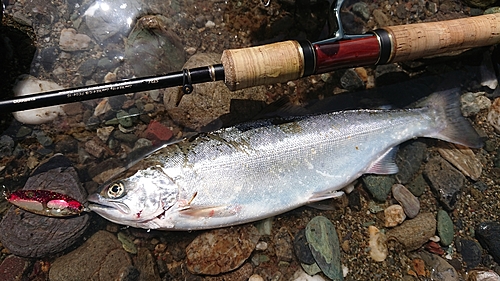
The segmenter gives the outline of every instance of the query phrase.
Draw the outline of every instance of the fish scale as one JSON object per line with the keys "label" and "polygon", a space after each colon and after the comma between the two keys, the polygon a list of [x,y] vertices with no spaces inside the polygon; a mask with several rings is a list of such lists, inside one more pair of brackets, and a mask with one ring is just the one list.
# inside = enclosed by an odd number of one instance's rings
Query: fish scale
{"label": "fish scale", "polygon": [[[120,175],[109,184],[102,186],[100,193],[89,196],[89,208],[111,221],[121,224],[150,229],[188,230],[214,228],[250,222],[279,214],[309,203],[338,196],[338,191],[365,173],[386,174],[397,173],[397,167],[394,160],[397,145],[410,139],[418,137],[431,137],[474,147],[481,146],[481,140],[468,121],[461,114],[457,91],[447,91],[431,95],[417,108],[398,110],[354,110],[285,119],[260,121],[239,125],[166,146],[138,162],[127,174],[136,173],[131,177]],[[110,191],[113,186],[123,189],[122,193],[116,194]],[[142,200],[133,194],[145,194],[149,200]],[[135,215],[141,213],[140,219]],[[160,178],[163,183],[158,184]]]}

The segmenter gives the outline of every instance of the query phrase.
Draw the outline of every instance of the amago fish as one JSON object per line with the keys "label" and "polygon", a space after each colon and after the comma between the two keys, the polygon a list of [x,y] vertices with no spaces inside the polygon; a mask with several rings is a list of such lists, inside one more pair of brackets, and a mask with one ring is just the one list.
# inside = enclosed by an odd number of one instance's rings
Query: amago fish
{"label": "amago fish", "polygon": [[240,125],[223,129],[164,147],[141,160],[113,181],[104,185],[100,193],[89,195],[89,208],[105,218],[116,223],[148,229],[189,230],[215,228],[251,222],[280,214],[306,204],[338,196],[338,191],[365,173],[382,174],[397,173],[397,167],[394,160],[397,145],[413,138],[426,137],[439,139],[475,148],[481,147],[482,142],[470,123],[461,115],[458,91],[447,91],[432,94],[416,108],[399,110],[354,110],[290,119],[285,122],[262,121]]}

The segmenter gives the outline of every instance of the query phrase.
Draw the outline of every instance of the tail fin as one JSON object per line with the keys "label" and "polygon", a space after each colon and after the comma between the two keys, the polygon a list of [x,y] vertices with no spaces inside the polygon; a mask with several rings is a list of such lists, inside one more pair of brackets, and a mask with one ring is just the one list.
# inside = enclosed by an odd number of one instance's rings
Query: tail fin
{"label": "tail fin", "polygon": [[462,116],[460,99],[459,88],[452,89],[439,92],[437,92],[431,95],[418,105],[420,106],[432,108],[437,112],[438,116],[442,116],[445,120],[445,128],[429,137],[431,137],[462,145],[474,148],[482,148],[483,142],[478,134],[467,119]]}

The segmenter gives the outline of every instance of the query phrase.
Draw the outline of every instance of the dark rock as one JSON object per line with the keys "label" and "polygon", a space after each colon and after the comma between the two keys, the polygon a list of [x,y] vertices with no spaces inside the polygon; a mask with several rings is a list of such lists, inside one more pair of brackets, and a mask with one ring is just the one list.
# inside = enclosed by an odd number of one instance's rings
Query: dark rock
{"label": "dark rock", "polygon": [[28,259],[13,255],[10,255],[5,258],[0,265],[0,279],[4,281],[19,281],[24,280],[22,276],[25,276],[30,265],[30,261]]}
{"label": "dark rock", "polygon": [[66,281],[91,280],[120,280],[119,277],[123,274],[129,272],[129,268],[132,264],[131,260],[127,252],[123,249],[121,244],[113,234],[105,231],[99,231],[91,237],[80,247],[66,255],[60,257],[55,260],[52,265],[49,272],[49,280],[56,281],[62,280]]}
{"label": "dark rock", "polygon": [[418,171],[420,167],[425,156],[427,145],[420,141],[414,141],[406,145],[402,145],[399,150],[397,154],[396,161],[399,171],[395,176],[397,181],[402,184],[407,184],[414,176]]}
{"label": "dark rock", "polygon": [[467,267],[467,269],[471,269],[477,267],[481,262],[482,250],[479,244],[476,242],[472,240],[464,239],[460,239],[459,243],[461,244],[460,249],[461,247],[461,252],[462,258],[465,263]]}
{"label": "dark rock", "polygon": [[500,264],[500,223],[495,221],[491,221],[489,222],[484,222],[479,225],[476,229],[475,234],[476,239],[478,240],[483,248],[487,250],[490,255],[492,255],[496,262]]}
{"label": "dark rock", "polygon": [[95,59],[91,58],[86,60],[79,66],[78,71],[83,77],[90,77],[94,72],[97,66],[98,61]]}
{"label": "dark rock", "polygon": [[380,175],[366,175],[361,178],[366,187],[376,200],[383,202],[387,199],[387,197],[390,192],[392,187],[395,182],[394,178],[390,176]]}
{"label": "dark rock", "polygon": [[365,87],[365,83],[354,69],[347,69],[342,76],[340,80],[341,86],[345,89],[351,91],[357,90],[366,88]]}
{"label": "dark rock", "polygon": [[428,187],[428,185],[424,178],[420,173],[415,179],[414,179],[406,186],[410,192],[414,195],[418,197],[422,195],[424,192],[426,187]]}
{"label": "dark rock", "polygon": [[301,229],[295,236],[294,241],[294,248],[295,254],[300,262],[303,263],[307,264],[311,264],[315,263],[314,257],[313,257],[305,236],[305,229]]}
{"label": "dark rock", "polygon": [[[16,255],[27,257],[41,257],[62,251],[74,244],[80,237],[89,225],[89,214],[84,214],[69,218],[58,218],[41,216],[11,207],[0,223],[0,240],[4,246]],[[49,161],[41,165],[27,181],[23,189],[45,189],[66,194],[81,202],[85,202],[87,194],[79,180],[76,170],[72,167],[65,167],[53,168],[44,172],[38,172],[38,170],[44,171],[44,164],[49,165],[55,161]],[[60,155],[53,159],[59,159]],[[62,165],[65,161],[61,161]]]}
{"label": "dark rock", "polygon": [[137,258],[135,264],[137,268],[140,273],[140,280],[148,280],[152,281],[161,280],[156,265],[155,260],[150,251],[146,248],[142,247],[138,249]]}
{"label": "dark rock", "polygon": [[461,190],[465,184],[465,176],[445,160],[440,157],[434,157],[425,166],[424,174],[434,192],[437,194],[439,200],[448,211],[453,210],[457,201],[457,197]]}
{"label": "dark rock", "polygon": [[361,210],[361,203],[360,192],[356,189],[355,188],[348,196],[348,205],[352,210],[359,211]]}

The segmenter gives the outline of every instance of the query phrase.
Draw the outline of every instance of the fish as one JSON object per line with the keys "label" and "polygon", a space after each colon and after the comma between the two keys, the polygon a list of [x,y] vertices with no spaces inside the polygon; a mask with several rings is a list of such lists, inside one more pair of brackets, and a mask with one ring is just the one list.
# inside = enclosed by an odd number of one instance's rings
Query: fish
{"label": "fish", "polygon": [[19,190],[5,195],[6,200],[12,204],[24,210],[40,215],[52,217],[64,217],[78,215],[84,211],[86,211],[84,205],[75,199],[67,195],[57,192],[46,190]]}
{"label": "fish", "polygon": [[392,110],[348,110],[322,114],[255,121],[221,129],[210,133],[205,133],[163,146],[136,162],[123,172],[102,185],[98,191],[88,197],[88,208],[108,220],[120,224],[138,228],[166,230],[196,230],[218,228],[252,222],[281,214],[304,205],[339,196],[342,188],[348,185],[364,174],[395,174],[398,170],[395,160],[398,145],[406,141],[421,137],[438,139],[474,148],[482,147],[482,140],[470,123],[460,112],[459,90],[447,90],[432,94],[412,108]]}

